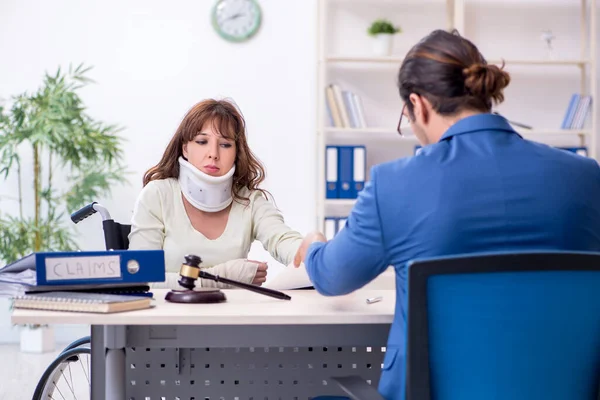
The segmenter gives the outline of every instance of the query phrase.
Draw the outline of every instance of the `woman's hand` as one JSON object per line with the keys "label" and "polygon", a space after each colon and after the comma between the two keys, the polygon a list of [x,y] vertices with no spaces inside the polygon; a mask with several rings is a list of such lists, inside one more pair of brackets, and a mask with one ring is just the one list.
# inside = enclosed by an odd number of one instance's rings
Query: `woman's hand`
{"label": "woman's hand", "polygon": [[318,241],[321,242],[327,242],[327,240],[321,232],[315,231],[306,235],[303,240],[295,256],[294,261],[294,266],[299,267],[301,263],[305,260],[307,250],[311,244]]}
{"label": "woman's hand", "polygon": [[252,260],[248,260],[248,262],[250,262],[258,264],[258,269],[257,267],[256,273],[253,279],[252,284],[260,286],[266,281],[268,265],[264,262],[261,262]]}
{"label": "woman's hand", "polygon": [[[245,283],[249,283],[261,285],[266,281],[267,269],[267,264],[263,262],[250,260],[243,258],[226,261],[206,270],[208,272],[214,275],[218,275],[222,277]],[[201,279],[201,283],[203,287],[216,287],[228,289],[237,288],[235,286],[205,279]]]}

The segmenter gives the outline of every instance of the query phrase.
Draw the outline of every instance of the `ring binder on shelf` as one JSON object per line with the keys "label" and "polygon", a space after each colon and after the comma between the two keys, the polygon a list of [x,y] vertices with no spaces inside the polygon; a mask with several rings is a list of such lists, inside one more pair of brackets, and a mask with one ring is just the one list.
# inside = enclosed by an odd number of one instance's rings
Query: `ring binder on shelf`
{"label": "ring binder on shelf", "polygon": [[326,199],[335,199],[339,198],[339,185],[338,162],[338,150],[337,146],[327,146],[326,149]]}

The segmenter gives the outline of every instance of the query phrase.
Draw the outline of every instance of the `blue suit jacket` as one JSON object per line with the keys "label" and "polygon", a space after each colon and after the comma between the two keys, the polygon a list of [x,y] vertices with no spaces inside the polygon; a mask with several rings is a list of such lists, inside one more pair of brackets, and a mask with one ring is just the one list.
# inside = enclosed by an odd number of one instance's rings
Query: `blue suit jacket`
{"label": "blue suit jacket", "polygon": [[595,160],[524,139],[514,131],[503,117],[489,114],[482,114],[461,119],[445,133],[439,142],[425,147],[418,155],[372,167],[369,181],[361,192],[343,230],[327,243],[313,243],[308,250],[305,265],[316,290],[325,295],[343,295],[364,286],[391,265],[395,268],[397,290],[395,316],[390,333],[379,390],[386,399],[403,399],[404,385],[405,326],[406,316],[406,262],[415,258],[478,252],[540,249],[600,251],[600,169]]}

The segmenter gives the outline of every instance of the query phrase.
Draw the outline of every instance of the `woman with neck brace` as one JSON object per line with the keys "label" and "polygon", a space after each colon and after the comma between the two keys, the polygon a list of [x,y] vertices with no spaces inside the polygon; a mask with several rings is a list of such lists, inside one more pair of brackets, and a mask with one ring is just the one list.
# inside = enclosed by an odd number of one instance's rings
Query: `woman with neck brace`
{"label": "woman with neck brace", "polygon": [[[132,219],[132,228],[129,237],[130,249],[164,249],[167,277],[166,285],[153,285],[177,288],[178,272],[186,254],[196,254],[202,258],[201,267],[214,274],[240,281],[259,285],[265,282],[267,271],[266,263],[246,259],[253,240],[259,240],[274,259],[287,266],[291,263],[304,237],[286,225],[282,216],[259,185],[264,179],[264,169],[247,144],[244,119],[234,105],[226,101],[206,100],[197,104],[187,113],[167,147],[159,163],[144,174],[144,187],[137,200]],[[201,280],[200,287],[229,287],[220,283]]]}

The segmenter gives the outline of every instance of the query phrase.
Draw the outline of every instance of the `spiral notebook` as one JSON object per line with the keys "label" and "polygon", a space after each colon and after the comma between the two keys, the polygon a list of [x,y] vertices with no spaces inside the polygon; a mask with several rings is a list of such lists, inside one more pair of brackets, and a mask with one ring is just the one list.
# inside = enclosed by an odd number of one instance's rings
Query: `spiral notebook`
{"label": "spiral notebook", "polygon": [[65,292],[58,291],[54,292],[31,294],[27,294],[15,297],[13,300],[13,308],[59,311],[88,312],[95,313],[111,313],[143,309],[151,307],[152,298],[130,295],[124,295],[78,292]]}

